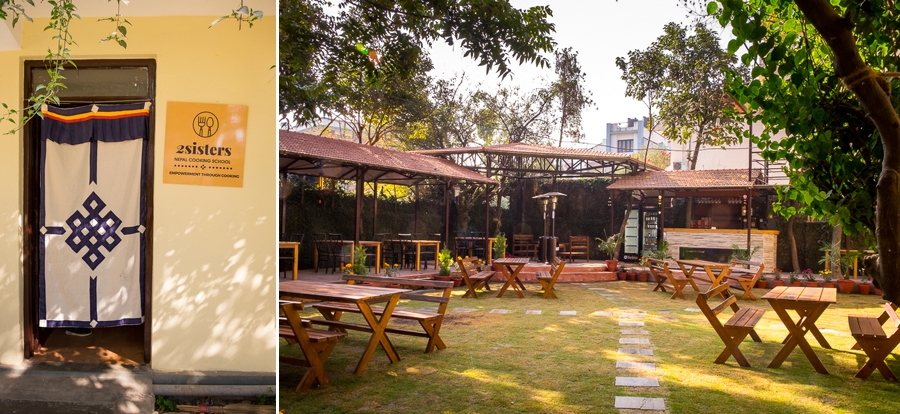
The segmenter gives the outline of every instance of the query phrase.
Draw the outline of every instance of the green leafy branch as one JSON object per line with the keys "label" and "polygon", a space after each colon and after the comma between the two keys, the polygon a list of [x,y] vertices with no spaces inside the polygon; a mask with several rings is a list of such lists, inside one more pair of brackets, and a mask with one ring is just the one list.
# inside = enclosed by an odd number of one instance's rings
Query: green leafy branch
{"label": "green leafy branch", "polygon": [[[18,22],[20,16],[31,22],[34,20],[26,14],[24,7],[20,4],[16,4],[16,0],[0,0],[0,20],[6,20],[8,15],[7,10],[13,13],[13,21],[12,19],[13,28]],[[33,6],[34,6],[33,0],[22,0]]]}
{"label": "green leafy branch", "polygon": [[121,4],[124,3],[128,6],[129,0],[117,0],[117,12],[115,16],[106,18],[98,19],[98,21],[107,21],[114,22],[115,26],[115,30],[108,35],[107,37],[100,40],[100,44],[107,41],[114,41],[127,50],[127,29],[123,24],[133,25],[121,15]]}
{"label": "green leafy branch", "polygon": [[218,23],[227,19],[236,19],[239,23],[239,30],[240,30],[243,22],[247,22],[250,28],[252,28],[255,21],[262,19],[263,15],[263,10],[254,10],[244,5],[242,0],[240,9],[233,10],[231,14],[223,16],[213,21],[208,28],[211,28]]}

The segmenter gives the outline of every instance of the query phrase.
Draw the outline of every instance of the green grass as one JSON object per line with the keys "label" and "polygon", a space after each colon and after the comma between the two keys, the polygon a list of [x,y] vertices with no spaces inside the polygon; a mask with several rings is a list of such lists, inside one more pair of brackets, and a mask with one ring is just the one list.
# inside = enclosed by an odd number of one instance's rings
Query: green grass
{"label": "green grass", "polygon": [[[787,331],[774,312],[767,312],[756,328],[763,342],[743,341],[741,348],[753,367],[742,368],[731,358],[724,366],[712,363],[724,346],[702,314],[684,311],[695,306],[696,294],[687,288],[687,300],[669,300],[669,294],[651,291],[651,284],[631,282],[556,284],[559,300],[542,299],[536,294],[537,285],[529,285],[525,300],[509,292],[502,298],[480,294],[478,299],[460,298],[465,289],[455,289],[441,333],[448,349],[424,355],[425,339],[396,335],[389,336],[402,360],[391,365],[380,347],[363,375],[352,373],[368,341],[368,333],[353,332],[338,344],[325,365],[332,383],[300,393],[293,391],[306,368],[280,364],[279,406],[287,413],[327,412],[446,413],[589,413],[620,412],[614,408],[614,396],[663,397],[670,413],[718,412],[777,413],[857,413],[896,412],[900,398],[900,385],[885,381],[877,371],[865,382],[853,376],[866,360],[864,352],[849,349],[854,342],[847,324],[848,313],[878,315],[883,301],[877,296],[838,295],[838,304],[830,306],[816,324],[834,349],[823,349],[811,335],[806,336],[831,375],[818,375],[798,347],[779,369],[766,368],[780,348]],[[618,355],[618,313],[632,311],[624,306],[637,306],[648,313],[644,319],[652,345],[636,346],[654,349],[654,357]],[[615,376],[657,376],[662,386],[656,389],[615,387]],[[615,369],[616,359],[657,363],[657,370],[644,373]],[[603,287],[628,298],[623,301],[609,300],[588,287]],[[299,346],[288,346],[282,339],[281,354],[300,358]],[[738,301],[741,306],[769,308],[767,301]],[[886,361],[897,374],[900,370],[895,354]],[[577,316],[558,316],[560,310],[577,310]],[[488,314],[493,308],[510,309],[509,314]],[[542,315],[524,315],[529,308],[543,310]],[[472,313],[455,313],[454,308],[476,308]],[[612,311],[614,316],[594,316],[594,311]],[[420,303],[399,305],[413,308],[428,306]],[[316,310],[307,310],[305,316],[316,316]],[[759,298],[766,290],[754,289]],[[349,320],[359,315],[344,315]],[[658,310],[672,310],[671,315]]]}

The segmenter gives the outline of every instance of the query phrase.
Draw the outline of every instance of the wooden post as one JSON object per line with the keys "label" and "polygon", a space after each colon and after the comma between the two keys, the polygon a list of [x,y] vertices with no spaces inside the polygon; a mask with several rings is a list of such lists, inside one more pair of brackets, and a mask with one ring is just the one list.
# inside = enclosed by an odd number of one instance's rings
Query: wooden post
{"label": "wooden post", "polygon": [[[485,261],[488,265],[492,263],[492,252],[488,251],[488,247],[490,235],[490,202],[492,185],[486,183],[485,188],[485,230],[484,237]],[[491,178],[491,161],[490,157],[486,157],[486,177]]]}
{"label": "wooden post", "polygon": [[362,221],[361,218],[361,213],[362,201],[364,190],[364,170],[360,168],[361,169],[357,169],[356,192],[355,217],[354,234],[354,246],[359,245]]}
{"label": "wooden post", "polygon": [[450,249],[449,245],[450,207],[450,193],[452,190],[452,185],[450,181],[446,181],[444,188],[444,207],[445,211],[444,218],[444,225],[443,238],[444,248]]}
{"label": "wooden post", "polygon": [[373,184],[373,205],[372,236],[371,241],[376,239],[377,228],[378,206],[378,184],[376,180]]}

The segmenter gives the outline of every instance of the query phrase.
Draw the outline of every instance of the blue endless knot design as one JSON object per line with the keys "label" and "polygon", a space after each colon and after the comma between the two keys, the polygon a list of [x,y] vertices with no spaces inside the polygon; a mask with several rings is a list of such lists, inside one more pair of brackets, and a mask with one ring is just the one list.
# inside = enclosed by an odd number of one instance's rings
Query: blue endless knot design
{"label": "blue endless knot design", "polygon": [[72,232],[65,241],[75,253],[79,253],[82,249],[87,248],[87,252],[81,257],[93,271],[106,258],[99,250],[101,246],[105,247],[106,251],[110,252],[121,242],[121,238],[117,235],[117,231],[122,222],[113,212],[107,212],[106,216],[101,217],[100,213],[107,206],[94,192],[82,204],[88,214],[85,218],[77,209],[66,221]]}

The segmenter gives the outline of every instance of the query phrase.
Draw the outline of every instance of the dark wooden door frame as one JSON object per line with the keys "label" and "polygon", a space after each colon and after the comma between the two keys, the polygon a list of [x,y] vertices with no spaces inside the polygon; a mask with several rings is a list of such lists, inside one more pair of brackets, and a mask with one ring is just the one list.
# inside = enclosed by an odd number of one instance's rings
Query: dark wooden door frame
{"label": "dark wooden door frame", "polygon": [[[26,359],[31,358],[49,333],[42,336],[41,329],[37,327],[38,263],[38,232],[40,204],[39,169],[40,141],[36,124],[41,120],[36,117],[23,127],[24,150],[23,199],[23,251],[24,283],[23,313],[24,317],[24,355]],[[130,68],[142,67],[148,70],[148,92],[145,98],[133,97],[99,96],[89,97],[67,97],[61,99],[67,104],[114,103],[141,102],[149,100],[152,104],[150,108],[147,149],[145,159],[147,174],[144,179],[146,189],[145,206],[146,216],[144,286],[145,303],[144,328],[144,361],[149,364],[151,360],[152,294],[153,220],[154,180],[156,61],[152,59],[91,59],[93,60],[75,60],[78,69],[105,68]],[[33,80],[31,75],[33,68],[45,68],[45,62],[30,60],[24,62],[24,96],[28,97],[32,93],[30,86]],[[26,108],[30,105],[26,98],[22,107]],[[67,67],[66,70],[78,70],[73,67]]]}

